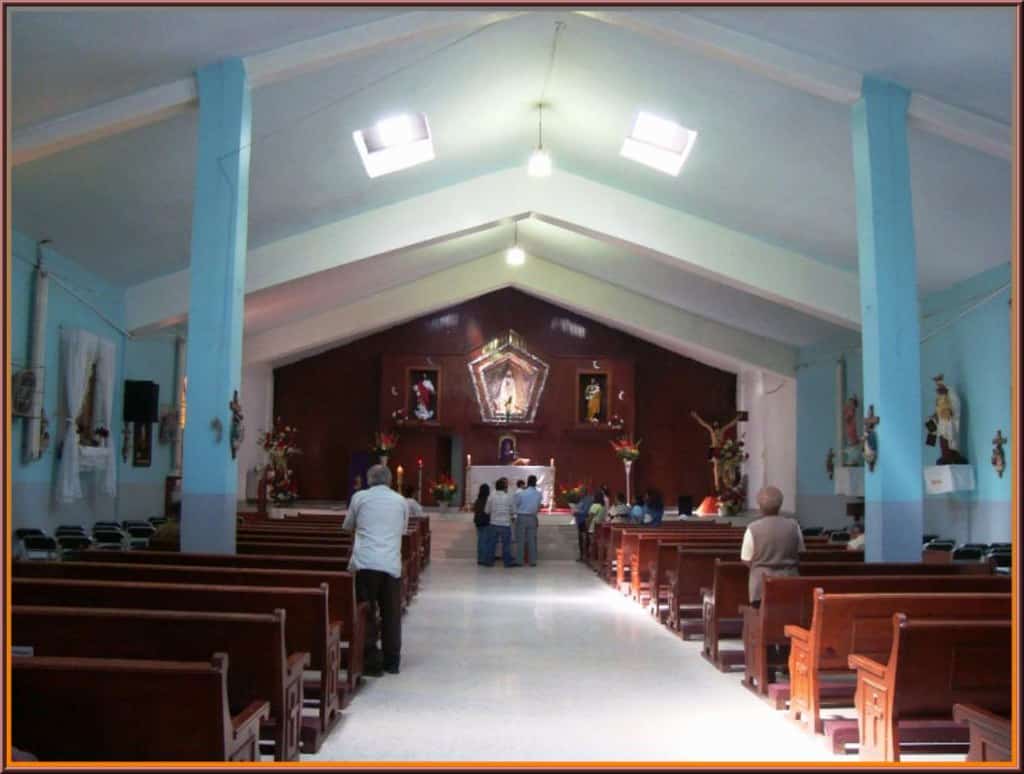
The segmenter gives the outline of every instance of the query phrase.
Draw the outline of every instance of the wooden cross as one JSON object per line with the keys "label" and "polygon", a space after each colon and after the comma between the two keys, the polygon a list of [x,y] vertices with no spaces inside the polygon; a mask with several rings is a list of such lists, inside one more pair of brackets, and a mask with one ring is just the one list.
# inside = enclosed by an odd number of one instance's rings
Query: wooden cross
{"label": "wooden cross", "polygon": [[1002,446],[1006,443],[1007,439],[1001,435],[1001,430],[997,430],[997,434],[992,441],[993,445]]}
{"label": "wooden cross", "polygon": [[869,413],[865,416],[864,421],[865,432],[870,432],[874,430],[875,426],[880,423],[880,417],[875,416],[873,404],[869,405]]}

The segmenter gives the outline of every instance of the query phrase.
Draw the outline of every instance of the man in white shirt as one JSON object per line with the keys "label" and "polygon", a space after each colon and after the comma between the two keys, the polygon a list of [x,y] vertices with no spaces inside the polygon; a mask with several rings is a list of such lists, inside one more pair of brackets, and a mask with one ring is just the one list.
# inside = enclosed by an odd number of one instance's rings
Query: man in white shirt
{"label": "man in white shirt", "polygon": [[515,562],[511,550],[511,525],[514,520],[515,512],[515,502],[513,496],[508,493],[508,478],[500,478],[495,485],[495,492],[491,494],[485,507],[485,511],[490,517],[490,538],[489,545],[485,552],[486,566],[493,566],[496,545],[500,539],[502,546],[502,557],[505,568],[515,566]]}
{"label": "man in white shirt", "polygon": [[523,566],[527,552],[530,566],[537,566],[537,534],[539,526],[539,519],[538,514],[542,501],[542,496],[537,487],[537,479],[535,475],[530,475],[524,487],[517,491],[514,498],[516,516],[515,521],[516,545],[516,566]]}
{"label": "man in white shirt", "polygon": [[[379,676],[383,670],[396,675],[399,671],[401,644],[401,551],[402,537],[408,526],[408,507],[405,499],[390,488],[392,474],[384,465],[374,465],[367,473],[368,489],[359,491],[352,496],[343,526],[346,531],[356,531],[349,569],[355,573],[356,594],[359,601],[370,602],[370,614],[366,628],[364,675]],[[382,644],[378,650],[378,632]],[[378,610],[381,623],[378,627]]]}
{"label": "man in white shirt", "polygon": [[408,509],[410,518],[423,516],[423,510],[421,505],[413,496],[416,490],[414,486],[407,483],[404,487],[403,492]]}

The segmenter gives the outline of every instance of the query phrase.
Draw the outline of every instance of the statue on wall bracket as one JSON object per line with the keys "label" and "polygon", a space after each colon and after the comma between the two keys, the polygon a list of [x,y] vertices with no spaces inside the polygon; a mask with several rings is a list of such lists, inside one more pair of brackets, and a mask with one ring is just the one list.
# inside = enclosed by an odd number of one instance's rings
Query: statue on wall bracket
{"label": "statue on wall bracket", "polygon": [[530,423],[534,422],[549,371],[548,364],[527,350],[525,340],[511,329],[507,334],[494,339],[483,348],[482,353],[468,364],[475,395],[482,421],[489,424]]}
{"label": "statue on wall bracket", "polygon": [[944,383],[944,374],[939,374],[932,378],[936,385],[935,412],[927,419],[925,426],[927,430],[926,445],[934,446],[938,443],[940,456],[935,465],[954,465],[967,464],[967,460],[959,451],[960,400],[957,392]]}

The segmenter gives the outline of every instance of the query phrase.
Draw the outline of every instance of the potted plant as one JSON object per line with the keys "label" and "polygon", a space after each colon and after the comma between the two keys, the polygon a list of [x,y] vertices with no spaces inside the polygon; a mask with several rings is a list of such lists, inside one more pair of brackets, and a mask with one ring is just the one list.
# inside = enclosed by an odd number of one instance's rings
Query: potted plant
{"label": "potted plant", "polygon": [[273,428],[260,434],[258,443],[268,456],[268,461],[262,468],[266,500],[276,503],[286,503],[298,498],[297,482],[292,471],[288,465],[288,457],[302,453],[296,444],[297,429],[292,426],[286,425],[278,417]]}
{"label": "potted plant", "polygon": [[378,431],[375,435],[374,445],[371,452],[379,457],[380,464],[387,466],[389,456],[397,445],[398,437],[396,433],[390,432]]}
{"label": "potted plant", "polygon": [[457,485],[449,476],[443,475],[436,481],[431,483],[429,490],[431,494],[441,507],[442,512],[448,510],[455,498],[457,493]]}

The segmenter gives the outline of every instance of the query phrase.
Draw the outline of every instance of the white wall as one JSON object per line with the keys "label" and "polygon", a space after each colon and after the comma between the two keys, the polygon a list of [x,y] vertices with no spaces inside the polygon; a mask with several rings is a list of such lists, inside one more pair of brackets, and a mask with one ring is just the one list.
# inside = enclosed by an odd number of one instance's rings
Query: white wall
{"label": "white wall", "polygon": [[796,505],[796,380],[759,370],[747,370],[740,373],[737,380],[737,407],[749,413],[748,422],[740,425],[749,457],[744,468],[748,481],[748,508],[756,509],[756,494],[762,486],[773,485],[783,491],[785,512],[795,512]]}
{"label": "white wall", "polygon": [[273,407],[273,370],[269,365],[257,364],[243,367],[240,395],[245,423],[245,436],[237,455],[238,469],[238,500],[246,499],[246,474],[255,467],[264,464],[267,455],[257,446],[257,440],[260,434],[271,427]]}

